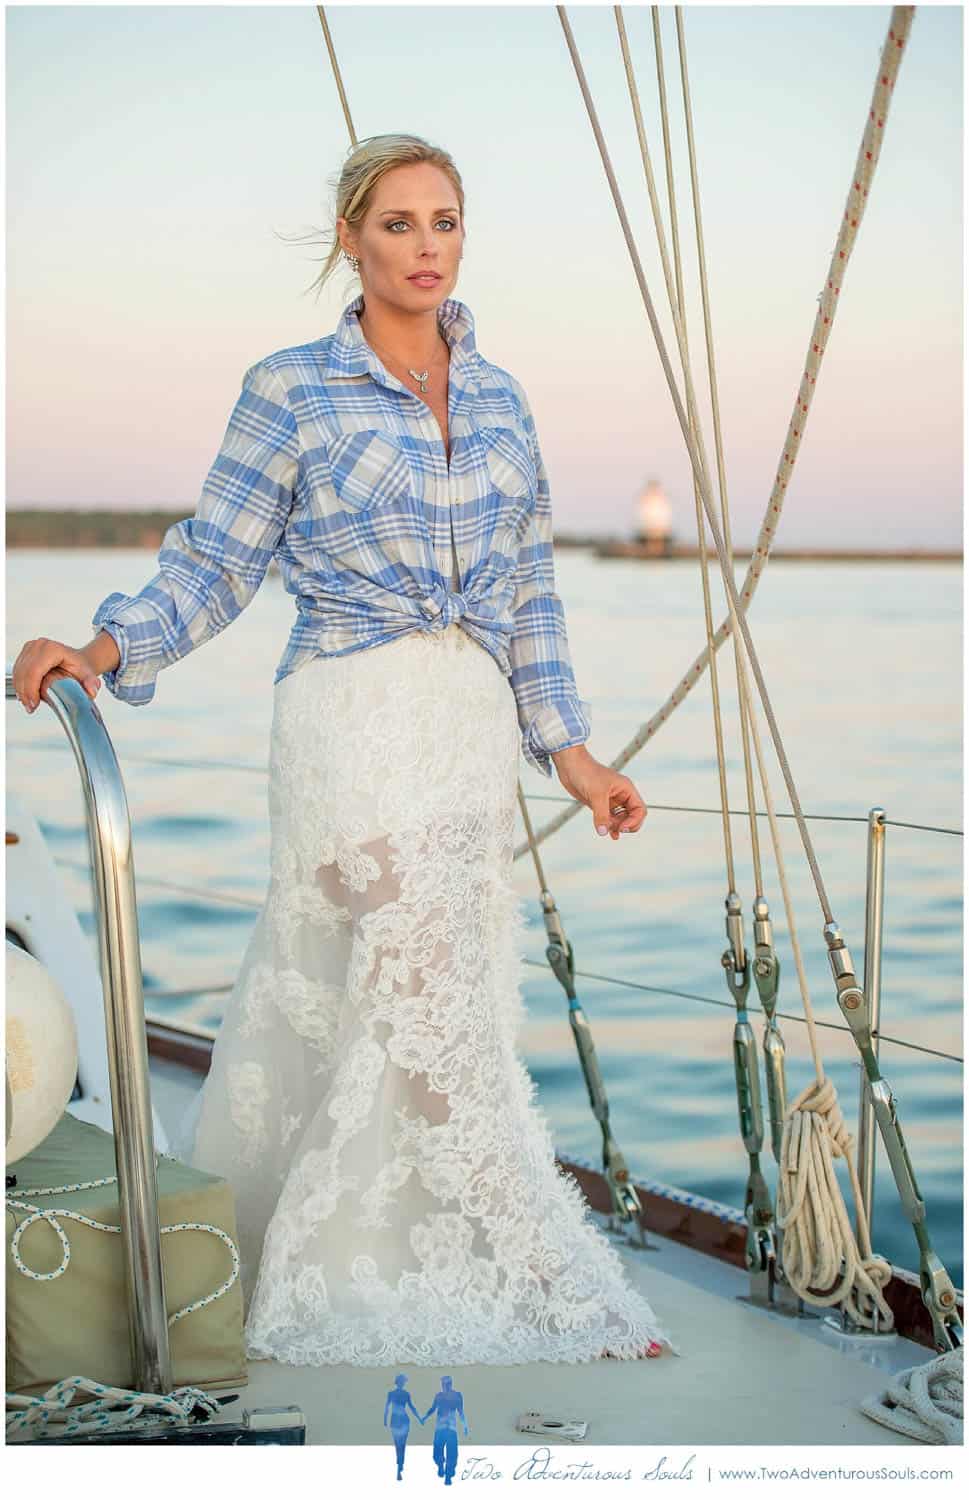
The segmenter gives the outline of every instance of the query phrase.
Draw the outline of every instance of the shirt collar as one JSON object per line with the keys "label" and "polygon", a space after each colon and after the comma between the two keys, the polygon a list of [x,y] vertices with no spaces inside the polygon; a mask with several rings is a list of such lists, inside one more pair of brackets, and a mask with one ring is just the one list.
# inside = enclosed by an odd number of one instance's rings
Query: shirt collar
{"label": "shirt collar", "polygon": [[[358,317],[364,305],[364,298],[361,294],[345,307],[330,343],[324,371],[328,378],[344,378],[370,374],[384,384],[389,379],[400,385],[395,377],[391,376],[363,336]],[[450,348],[450,379],[465,386],[477,368],[480,358],[477,352],[473,316],[467,305],[455,298],[447,298],[438,307],[438,325]]]}

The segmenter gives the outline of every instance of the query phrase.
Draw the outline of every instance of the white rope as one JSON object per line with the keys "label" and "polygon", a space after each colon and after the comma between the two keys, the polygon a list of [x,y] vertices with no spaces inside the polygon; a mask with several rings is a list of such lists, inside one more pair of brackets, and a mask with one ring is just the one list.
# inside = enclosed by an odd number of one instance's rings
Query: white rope
{"label": "white rope", "polygon": [[862,1402],[860,1410],[871,1419],[917,1441],[938,1445],[961,1445],[963,1441],[963,1352],[962,1347],[949,1351],[926,1363],[900,1372],[885,1391]]}
{"label": "white rope", "polygon": [[[183,1424],[195,1405],[201,1405],[209,1416],[219,1412],[219,1403],[201,1390],[187,1385],[164,1395],[109,1386],[79,1374],[56,1383],[40,1398],[6,1392],[7,1434],[64,1420],[66,1435],[113,1429],[130,1425],[143,1414],[168,1423]],[[122,1234],[122,1227],[103,1223],[78,1212],[62,1209],[43,1209],[11,1192],[5,1193],[6,1210],[23,1209],[28,1215],[18,1224],[11,1241],[11,1254],[18,1273],[36,1281],[49,1282],[65,1274],[71,1259],[71,1245],[59,1220],[68,1218],[104,1233]],[[221,1227],[203,1222],[187,1221],[159,1227],[161,1235],[191,1230],[208,1233],[220,1239],[230,1251],[232,1269],[229,1278],[214,1291],[168,1316],[168,1326],[217,1300],[228,1292],[239,1277],[240,1258],[233,1240]],[[63,1252],[61,1262],[52,1272],[40,1273],[26,1265],[20,1253],[20,1242],[30,1226],[45,1221],[59,1238]],[[62,1186],[19,1189],[34,1198],[116,1184],[117,1176],[109,1176]],[[73,1415],[67,1410],[80,1389],[95,1394],[96,1400],[84,1404],[84,1415]]]}
{"label": "white rope", "polygon": [[[64,1274],[70,1262],[71,1246],[59,1220],[71,1219],[101,1232],[121,1235],[121,1226],[105,1224],[78,1212],[63,1209],[45,1210],[7,1191],[5,1202],[8,1211],[15,1208],[25,1210],[28,1215],[16,1228],[10,1246],[15,1266],[22,1275],[37,1281],[52,1281]],[[197,1231],[212,1234],[226,1245],[230,1253],[232,1268],[229,1278],[213,1292],[195,1301],[169,1316],[168,1326],[215,1301],[229,1291],[239,1277],[240,1258],[233,1240],[221,1227],[204,1222],[187,1221],[159,1227],[162,1235],[185,1231]],[[19,1250],[20,1241],[31,1226],[41,1221],[47,1222],[61,1242],[63,1253],[61,1264],[51,1272],[41,1273],[34,1271],[24,1263]],[[115,1175],[89,1181],[45,1188],[23,1188],[18,1191],[37,1197],[83,1190],[118,1183]]]}
{"label": "white rope", "polygon": [[[785,1119],[778,1175],[776,1221],[783,1234],[783,1267],[788,1280],[798,1295],[817,1307],[838,1304],[856,1325],[874,1328],[876,1308],[878,1328],[886,1332],[894,1328],[894,1316],[882,1293],[892,1274],[890,1262],[872,1252],[867,1221],[851,1150],[853,1139],[844,1123],[834,1086],[826,1077],[821,1083],[813,1082],[791,1103]],[[853,1190],[858,1231],[856,1240],[834,1169],[834,1156],[845,1157]]]}
{"label": "white rope", "polygon": [[[208,1418],[222,1410],[219,1401],[201,1389],[185,1386],[166,1394],[135,1391],[103,1384],[80,1375],[66,1378],[52,1386],[41,1396],[35,1397],[6,1393],[6,1433],[8,1438],[14,1433],[39,1429],[46,1433],[51,1422],[62,1423],[64,1436],[99,1432],[133,1426],[140,1417],[149,1416],[152,1421],[175,1425],[185,1425],[195,1407],[201,1407]],[[82,1410],[72,1412],[69,1407],[80,1390],[90,1392],[96,1399],[84,1403]]]}

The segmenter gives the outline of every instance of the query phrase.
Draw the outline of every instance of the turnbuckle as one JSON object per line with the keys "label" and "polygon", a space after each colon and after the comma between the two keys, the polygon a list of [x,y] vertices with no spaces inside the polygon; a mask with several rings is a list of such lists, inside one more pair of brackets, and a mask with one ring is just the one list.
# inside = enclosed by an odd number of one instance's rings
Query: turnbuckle
{"label": "turnbuckle", "polygon": [[776,1020],[776,1004],[779,985],[780,963],[773,946],[772,932],[767,902],[763,896],[758,896],[753,905],[755,936],[753,974],[766,1020],[763,1038],[772,1152],[776,1161],[780,1161],[783,1130],[786,1108],[785,1044]]}
{"label": "turnbuckle", "polygon": [[763,1111],[756,1042],[746,1009],[752,969],[768,1019],[764,1042],[774,1155],[779,1158],[785,1108],[784,1045],[773,1018],[779,965],[773,951],[767,903],[760,895],[754,903],[755,947],[753,966],[744,945],[742,912],[739,896],[731,891],[726,900],[726,929],[730,945],[721,958],[727,986],[738,1010],[733,1033],[733,1052],[740,1132],[750,1162],[743,1209],[746,1222],[745,1261],[750,1277],[750,1301],[793,1315],[803,1312],[803,1304],[787,1282],[782,1263],[783,1234],[776,1225],[770,1192],[761,1170],[760,1157],[764,1142]]}
{"label": "turnbuckle", "polygon": [[763,1143],[762,1108],[759,1075],[754,1034],[747,1018],[746,1003],[750,982],[750,961],[744,949],[739,897],[732,891],[727,898],[727,932],[730,944],[721,957],[727,986],[738,1010],[733,1035],[733,1054],[740,1130],[745,1148],[750,1154],[758,1153]]}
{"label": "turnbuckle", "polygon": [[623,1154],[611,1130],[608,1101],[589,1022],[577,998],[574,981],[574,956],[551,893],[543,889],[541,901],[547,936],[546,958],[569,999],[569,1019],[593,1112],[602,1133],[603,1169],[612,1205],[609,1227],[614,1233],[626,1234],[619,1225],[631,1225],[637,1237],[626,1240],[632,1248],[653,1249],[645,1233],[642,1204],[632,1180]]}

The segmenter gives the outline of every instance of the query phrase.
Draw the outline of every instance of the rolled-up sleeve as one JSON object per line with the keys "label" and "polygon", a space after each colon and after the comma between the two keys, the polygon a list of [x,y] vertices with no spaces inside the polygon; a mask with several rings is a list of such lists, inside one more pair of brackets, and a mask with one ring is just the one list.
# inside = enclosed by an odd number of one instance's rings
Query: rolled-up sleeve
{"label": "rolled-up sleeve", "polygon": [[552,538],[552,516],[550,490],[531,412],[523,390],[516,388],[537,476],[536,506],[522,541],[516,570],[513,604],[514,632],[510,644],[511,684],[516,700],[524,758],[546,777],[552,777],[551,752],[586,742],[590,735],[589,704],[578,696],[570,654],[563,604],[555,589]]}
{"label": "rolled-up sleeve", "polygon": [[299,434],[281,377],[261,361],[247,370],[220,449],[205,481],[195,514],[167,529],[158,556],[158,572],[135,597],[112,592],[99,606],[91,620],[95,630],[106,630],[119,646],[120,660],[116,670],[102,674],[103,683],[115,697],[136,705],[152,701],[158,673],[219,633],[236,618],[256,594],[284,530],[293,502],[299,463]]}

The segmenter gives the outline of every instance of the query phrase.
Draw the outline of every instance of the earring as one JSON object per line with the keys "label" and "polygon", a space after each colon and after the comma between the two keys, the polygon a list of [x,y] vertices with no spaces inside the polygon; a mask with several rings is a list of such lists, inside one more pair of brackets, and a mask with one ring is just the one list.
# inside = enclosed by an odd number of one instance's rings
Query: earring
{"label": "earring", "polygon": [[353,271],[357,273],[359,266],[359,258],[345,251],[344,252],[344,258],[350,265]]}

